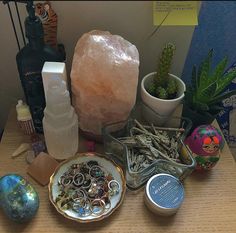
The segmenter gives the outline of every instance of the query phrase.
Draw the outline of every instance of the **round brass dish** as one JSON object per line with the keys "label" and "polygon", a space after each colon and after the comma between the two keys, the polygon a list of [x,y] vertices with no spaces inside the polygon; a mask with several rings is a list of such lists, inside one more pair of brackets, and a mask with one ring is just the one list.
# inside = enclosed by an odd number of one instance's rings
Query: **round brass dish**
{"label": "round brass dish", "polygon": [[[66,218],[82,223],[86,223],[101,220],[111,215],[121,204],[123,200],[125,194],[126,186],[125,178],[122,169],[116,164],[113,161],[109,160],[103,155],[95,153],[82,153],[78,154],[63,162],[57,167],[53,175],[51,176],[49,186],[48,184],[49,192],[49,198],[51,202],[59,213],[63,215]],[[71,209],[66,210],[57,205],[56,200],[59,194],[59,188],[58,181],[61,176],[72,164],[79,163],[87,162],[92,160],[96,161],[110,173],[111,173],[115,180],[119,183],[120,187],[120,192],[116,195],[111,197],[111,207],[106,211],[98,215],[80,216],[74,211]]]}

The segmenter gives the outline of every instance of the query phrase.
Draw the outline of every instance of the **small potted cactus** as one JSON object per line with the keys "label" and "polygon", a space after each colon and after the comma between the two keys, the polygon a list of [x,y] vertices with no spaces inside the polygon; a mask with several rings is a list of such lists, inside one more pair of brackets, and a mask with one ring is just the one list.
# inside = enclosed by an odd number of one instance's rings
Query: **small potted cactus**
{"label": "small potted cactus", "polygon": [[172,114],[176,108],[181,102],[184,97],[184,93],[186,88],[184,83],[181,79],[174,75],[169,73],[170,68],[172,63],[173,56],[176,48],[174,44],[169,43],[165,45],[165,46],[162,52],[161,56],[159,60],[157,72],[150,73],[144,77],[141,83],[141,97],[143,102],[160,115],[167,116]]}

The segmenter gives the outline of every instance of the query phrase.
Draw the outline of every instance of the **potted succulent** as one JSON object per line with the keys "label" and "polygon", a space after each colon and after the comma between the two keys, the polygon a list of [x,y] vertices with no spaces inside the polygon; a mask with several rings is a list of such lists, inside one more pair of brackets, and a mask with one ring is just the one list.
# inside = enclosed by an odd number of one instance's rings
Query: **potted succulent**
{"label": "potted succulent", "polygon": [[234,94],[236,94],[236,90],[231,91],[227,92],[225,91],[227,87],[232,81],[236,76],[236,71],[232,70],[226,73],[225,70],[227,63],[227,58],[222,59],[217,65],[213,71],[211,68],[211,63],[213,52],[212,48],[206,57],[197,70],[196,66],[193,66],[192,74],[191,83],[187,88],[185,93],[185,97],[183,111],[183,115],[191,119],[193,123],[192,129],[200,125],[205,124],[211,124],[215,118],[219,111],[223,109],[222,104],[222,100],[227,98]]}
{"label": "potted succulent", "polygon": [[184,97],[185,88],[185,84],[181,79],[174,75],[169,73],[172,62],[172,60],[175,50],[175,45],[169,43],[165,45],[160,58],[158,65],[157,72],[150,73],[144,77],[141,83],[141,97],[143,102],[160,115],[166,116],[171,114],[181,102]]}

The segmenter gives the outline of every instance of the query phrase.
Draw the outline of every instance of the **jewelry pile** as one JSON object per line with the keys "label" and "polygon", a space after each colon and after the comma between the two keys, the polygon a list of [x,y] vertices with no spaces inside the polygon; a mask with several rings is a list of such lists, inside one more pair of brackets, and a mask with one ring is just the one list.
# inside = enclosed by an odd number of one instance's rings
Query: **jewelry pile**
{"label": "jewelry pile", "polygon": [[119,182],[114,179],[112,175],[103,167],[99,165],[97,161],[91,161],[79,163],[80,164],[72,164],[68,170],[60,177],[58,181],[58,185],[60,189],[60,192],[56,199],[56,203],[58,207],[64,210],[68,210],[70,209],[76,212],[79,217],[86,217],[91,215],[96,216],[100,216],[106,212],[111,208],[111,198],[119,193],[121,188]]}
{"label": "jewelry pile", "polygon": [[135,124],[130,130],[130,137],[122,137],[117,139],[128,147],[128,162],[131,172],[139,172],[148,167],[157,159],[162,159],[167,160],[172,162],[181,163],[180,156],[178,151],[179,141],[182,135],[185,130],[182,128],[170,128],[156,127],[152,124],[153,125],[147,126],[143,125],[136,120],[134,120]]}

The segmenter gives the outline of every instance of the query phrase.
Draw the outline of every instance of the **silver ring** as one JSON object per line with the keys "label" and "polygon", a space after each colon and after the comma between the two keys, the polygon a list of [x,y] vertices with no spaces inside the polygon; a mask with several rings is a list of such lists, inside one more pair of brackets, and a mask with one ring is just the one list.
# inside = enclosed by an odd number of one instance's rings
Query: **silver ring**
{"label": "silver ring", "polygon": [[92,183],[88,191],[88,197],[93,198],[97,195],[98,191],[98,187],[96,183]]}
{"label": "silver ring", "polygon": [[73,181],[73,177],[71,176],[68,177],[62,176],[60,182],[63,186],[67,186],[71,184]]}
{"label": "silver ring", "polygon": [[109,181],[108,185],[108,189],[109,189],[112,195],[114,195],[118,194],[120,190],[120,186],[119,182],[115,181],[117,180],[112,180],[110,181]]}
{"label": "silver ring", "polygon": [[92,212],[91,213],[90,205],[90,201],[88,199],[86,200],[85,209],[84,207],[85,212],[83,216],[85,217],[90,216]]}
{"label": "silver ring", "polygon": [[[104,200],[100,199],[94,199],[91,203],[90,209],[92,213],[93,214],[98,216],[99,215],[103,214],[105,212],[105,208],[106,204],[105,204]],[[102,209],[98,212],[94,212],[95,207],[101,207]],[[95,205],[98,204],[100,205]]]}
{"label": "silver ring", "polygon": [[86,199],[84,198],[76,198],[72,200],[74,201],[73,206],[76,205],[83,208],[86,206]]}
{"label": "silver ring", "polygon": [[92,181],[90,179],[90,182],[86,185],[83,183],[82,187],[86,189],[87,189],[91,187]]}
{"label": "silver ring", "polygon": [[96,176],[95,174],[95,176],[91,174],[91,171],[96,168],[99,168],[101,173],[104,174],[104,173],[103,169],[99,166],[97,165],[95,165],[91,167],[89,171],[89,175],[94,178],[100,177],[102,176]]}
{"label": "silver ring", "polygon": [[106,196],[102,196],[101,198],[105,203],[105,209],[107,210],[111,208],[111,200],[107,197],[107,198],[108,202],[106,203],[107,202],[103,199],[106,198]]}
{"label": "silver ring", "polygon": [[87,196],[84,191],[85,190],[79,189],[74,191],[76,192],[76,198],[87,198]]}
{"label": "silver ring", "polygon": [[77,186],[78,186],[82,185],[85,179],[84,175],[82,173],[78,173],[74,175],[73,180],[73,184]]}

